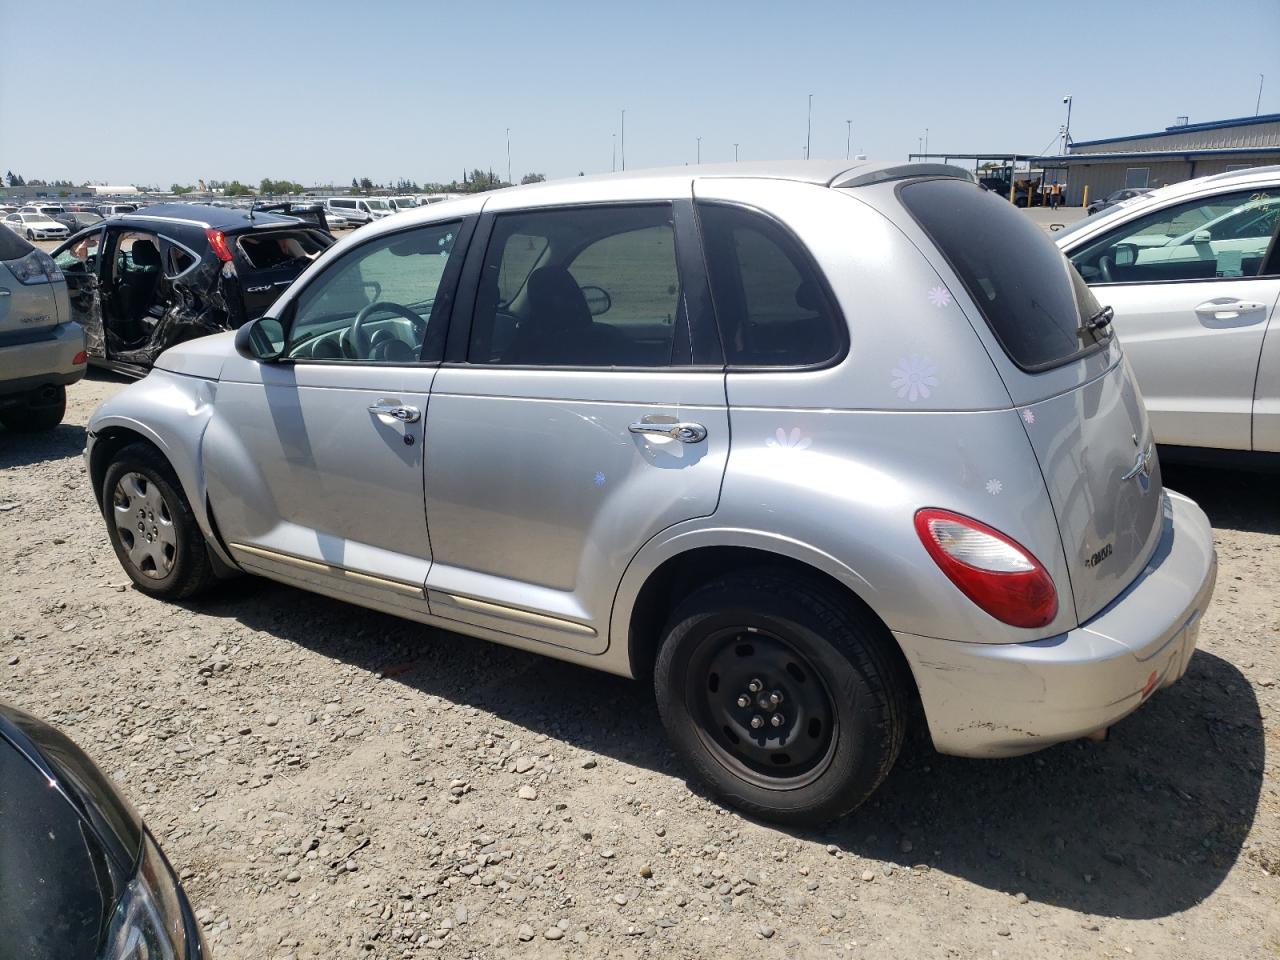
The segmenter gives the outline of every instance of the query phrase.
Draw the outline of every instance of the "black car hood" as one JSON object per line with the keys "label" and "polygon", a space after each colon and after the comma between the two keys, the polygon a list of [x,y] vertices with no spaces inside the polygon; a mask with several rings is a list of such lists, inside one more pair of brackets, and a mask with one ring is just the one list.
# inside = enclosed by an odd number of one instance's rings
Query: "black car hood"
{"label": "black car hood", "polygon": [[0,703],[0,928],[0,958],[53,957],[68,960],[95,957],[122,891],[134,873],[141,847],[141,824],[137,816],[88,757],[60,732],[23,712]]}

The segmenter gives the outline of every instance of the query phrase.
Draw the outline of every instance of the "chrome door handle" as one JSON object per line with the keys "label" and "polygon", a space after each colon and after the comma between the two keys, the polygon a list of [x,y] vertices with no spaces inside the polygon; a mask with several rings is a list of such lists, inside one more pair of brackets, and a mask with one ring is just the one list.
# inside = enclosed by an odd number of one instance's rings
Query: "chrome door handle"
{"label": "chrome door handle", "polygon": [[693,422],[673,422],[667,423],[642,421],[630,424],[629,429],[633,434],[662,436],[677,440],[684,443],[696,443],[705,440],[707,436],[707,429],[701,424]]}
{"label": "chrome door handle", "polygon": [[1210,300],[1199,305],[1194,309],[1198,315],[1221,320],[1235,319],[1245,313],[1260,311],[1265,308],[1265,303],[1239,300]]}
{"label": "chrome door handle", "polygon": [[378,402],[368,407],[369,412],[381,417],[389,417],[404,423],[411,423],[416,422],[420,419],[421,413],[417,407],[403,405],[381,398]]}
{"label": "chrome door handle", "polygon": [[11,296],[11,291],[6,288],[0,288],[0,297],[7,297]]}

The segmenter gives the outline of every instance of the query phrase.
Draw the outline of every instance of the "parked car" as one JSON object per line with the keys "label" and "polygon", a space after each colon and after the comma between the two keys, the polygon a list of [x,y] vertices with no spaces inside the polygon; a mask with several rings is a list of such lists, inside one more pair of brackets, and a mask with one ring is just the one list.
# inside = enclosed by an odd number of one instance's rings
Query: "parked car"
{"label": "parked car", "polygon": [[1149,409],[1157,442],[1168,447],[1166,453],[1184,458],[1226,460],[1260,464],[1280,451],[1280,313],[1280,165],[1212,176],[1165,187],[1064,230],[1054,238],[1101,301],[1109,305]]}
{"label": "parked car", "polygon": [[41,214],[48,219],[53,219],[59,214],[65,213],[66,209],[62,204],[42,203],[26,204],[17,211],[21,213]]}
{"label": "parked car", "polygon": [[391,215],[395,211],[385,199],[376,198],[331,197],[324,200],[326,212],[332,210],[342,215],[356,227]]}
{"label": "parked car", "polygon": [[54,251],[53,257],[67,278],[73,317],[85,328],[90,362],[134,375],[144,373],[160,353],[172,345],[218,331],[235,329],[248,319],[260,316],[304,269],[334,241],[328,232],[292,217],[179,203],[149,207],[139,213],[114,215],[96,227],[81,231]]}
{"label": "parked car", "polygon": [[101,222],[104,218],[95,212],[73,211],[68,211],[54,216],[55,220],[67,227],[69,231],[73,233]]}
{"label": "parked car", "polygon": [[259,212],[277,213],[286,216],[290,216],[315,225],[326,232],[331,232],[331,227],[323,203],[316,201],[279,201],[275,202],[256,202],[250,205],[250,209]]}
{"label": "parked car", "polygon": [[138,211],[140,205],[133,203],[105,203],[98,206],[97,210],[104,218],[122,214],[134,213]]}
{"label": "parked car", "polygon": [[3,956],[15,958],[59,958],[63,960],[139,960],[143,958],[200,960],[209,954],[186,893],[150,830],[112,782],[74,742],[52,726],[9,705],[0,702],[0,829],[3,833],[4,868],[0,873],[0,916],[4,916]]}
{"label": "parked car", "polygon": [[399,196],[386,198],[389,205],[395,212],[400,212],[417,207],[419,204],[416,197],[412,196]]}
{"label": "parked car", "polygon": [[1104,197],[1091,202],[1087,208],[1087,212],[1090,216],[1123,202],[1144,196],[1152,192],[1152,188],[1125,188],[1113,192]]}
{"label": "parked car", "polygon": [[51,219],[46,214],[29,212],[18,212],[5,216],[4,222],[9,229],[30,241],[66,238],[68,231],[66,226]]}
{"label": "parked car", "polygon": [[1164,490],[1145,411],[1105,312],[1041,229],[955,166],[848,162],[690,168],[543,184],[433,205],[363,229],[319,259],[259,321],[167,351],[149,377],[109,398],[88,421],[87,470],[119,562],[143,593],[174,599],[196,595],[223,574],[250,572],[419,621],[655,683],[658,708],[678,755],[715,794],[755,815],[791,823],[820,823],[859,805],[891,769],[917,701],[939,751],[980,758],[1024,753],[1107,728],[1186,672],[1217,570],[1210,523],[1192,500]]}
{"label": "parked car", "polygon": [[85,338],[83,329],[72,321],[66,281],[54,261],[27,241],[7,231],[0,231],[0,422],[11,431],[26,432],[54,429],[62,420],[65,413],[66,387],[82,378],[86,370]]}

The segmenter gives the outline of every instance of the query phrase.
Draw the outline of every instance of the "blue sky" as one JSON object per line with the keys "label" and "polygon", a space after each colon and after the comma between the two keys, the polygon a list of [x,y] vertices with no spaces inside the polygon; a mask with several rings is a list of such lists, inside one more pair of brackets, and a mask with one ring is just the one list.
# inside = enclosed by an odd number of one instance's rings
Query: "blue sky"
{"label": "blue sky", "polygon": [[699,135],[703,162],[732,160],[735,141],[742,159],[801,158],[805,142],[807,96],[813,94],[812,156],[843,157],[848,119],[853,121],[853,153],[904,158],[929,128],[929,149],[970,152],[1055,150],[1065,94],[1073,95],[1072,134],[1078,140],[1161,129],[1183,113],[1198,121],[1253,115],[1260,72],[1267,73],[1261,111],[1280,113],[1280,0],[1237,0],[1223,7],[1200,0],[1080,0],[1067,4],[798,2],[490,3],[464,3],[139,0],[118,4],[72,0],[0,0],[0,166],[33,177],[167,185],[205,179],[293,178],[308,184],[359,177],[448,181],[472,166],[506,173],[506,128],[511,127],[512,173],[538,171],[553,177],[607,171],[624,107],[628,168],[695,162]]}

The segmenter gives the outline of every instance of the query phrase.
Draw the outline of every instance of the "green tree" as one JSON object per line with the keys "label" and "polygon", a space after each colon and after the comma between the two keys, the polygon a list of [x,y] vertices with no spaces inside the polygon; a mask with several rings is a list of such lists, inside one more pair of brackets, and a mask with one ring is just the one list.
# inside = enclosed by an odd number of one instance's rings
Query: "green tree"
{"label": "green tree", "polygon": [[170,188],[170,192],[176,195],[184,195],[194,191],[194,187],[190,186],[184,186],[177,183],[173,183]]}
{"label": "green tree", "polygon": [[544,174],[540,173],[528,173],[521,178],[520,182],[522,185],[541,182],[545,182],[546,178]]}

